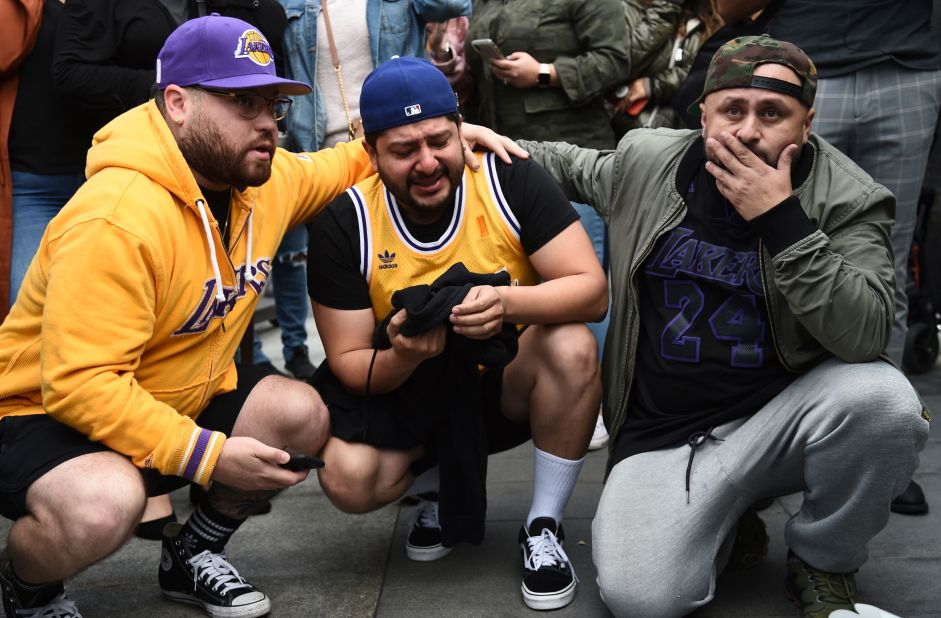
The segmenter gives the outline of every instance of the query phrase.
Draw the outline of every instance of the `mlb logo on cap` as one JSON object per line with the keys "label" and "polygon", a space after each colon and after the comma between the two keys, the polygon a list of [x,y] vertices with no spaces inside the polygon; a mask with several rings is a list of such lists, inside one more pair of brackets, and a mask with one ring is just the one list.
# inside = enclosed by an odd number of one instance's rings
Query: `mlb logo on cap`
{"label": "mlb logo on cap", "polygon": [[406,116],[412,116],[417,115],[421,113],[421,108],[420,104],[415,104],[405,108],[405,112]]}

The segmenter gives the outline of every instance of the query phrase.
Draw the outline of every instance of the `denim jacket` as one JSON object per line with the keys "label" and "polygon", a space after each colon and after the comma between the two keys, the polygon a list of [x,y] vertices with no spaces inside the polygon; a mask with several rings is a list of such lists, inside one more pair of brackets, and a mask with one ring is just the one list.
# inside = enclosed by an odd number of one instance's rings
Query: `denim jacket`
{"label": "denim jacket", "polygon": [[[326,128],[326,116],[319,88],[316,83],[317,65],[317,22],[321,12],[321,0],[279,0],[286,12],[288,21],[284,44],[288,77],[308,82],[314,86],[313,93],[295,99],[286,123],[287,141],[283,146],[294,151],[316,151],[322,147]],[[377,66],[394,55],[424,57],[425,23],[442,21],[471,13],[472,0],[367,0],[366,18],[368,27],[373,67]]]}

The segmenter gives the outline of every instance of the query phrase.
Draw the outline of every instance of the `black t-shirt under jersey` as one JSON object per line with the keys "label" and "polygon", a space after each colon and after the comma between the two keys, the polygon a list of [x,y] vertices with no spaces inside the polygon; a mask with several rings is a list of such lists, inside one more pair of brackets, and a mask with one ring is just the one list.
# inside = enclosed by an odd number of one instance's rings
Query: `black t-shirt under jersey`
{"label": "black t-shirt under jersey", "polygon": [[[372,306],[367,283],[359,269],[359,232],[357,216],[350,196],[345,193],[336,199],[309,225],[308,276],[308,291],[313,301],[332,308],[346,310],[366,309]],[[512,165],[507,165],[496,159],[496,173],[509,206],[520,224],[520,240],[526,254],[531,255],[571,224],[578,220],[578,216],[559,187],[543,168],[532,161],[515,159]],[[434,223],[423,226],[405,218],[408,231],[420,242],[430,242],[440,237],[451,220],[451,211],[447,211]]]}

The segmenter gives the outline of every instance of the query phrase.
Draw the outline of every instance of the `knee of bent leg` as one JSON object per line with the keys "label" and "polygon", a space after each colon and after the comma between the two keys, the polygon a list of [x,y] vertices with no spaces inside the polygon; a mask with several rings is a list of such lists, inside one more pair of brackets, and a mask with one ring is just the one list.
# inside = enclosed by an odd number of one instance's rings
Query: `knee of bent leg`
{"label": "knee of bent leg", "polygon": [[95,485],[77,493],[67,514],[63,514],[60,523],[69,541],[77,546],[94,547],[113,547],[127,539],[140,519],[146,499],[146,495],[140,475],[135,469],[131,475],[116,475],[103,482],[87,480]]}
{"label": "knee of bent leg", "polygon": [[339,445],[335,439],[329,441],[323,452],[325,467],[318,472],[318,478],[323,491],[337,508],[347,513],[363,513],[376,509],[376,486],[379,475],[379,463],[377,454],[366,449],[356,448],[359,444],[350,449],[348,444]]}
{"label": "knee of bent leg", "polygon": [[[615,616],[636,617],[654,616],[658,617],[683,616],[709,600],[713,589],[711,568],[693,566],[700,561],[681,558],[679,554],[664,549],[662,554],[650,553],[653,546],[643,541],[649,533],[640,528],[633,529],[625,523],[621,510],[614,508],[618,500],[609,500],[603,495],[592,528],[592,559],[596,568],[599,591],[605,603]],[[608,482],[618,486],[618,469],[614,469]]]}
{"label": "knee of bent leg", "polygon": [[859,367],[854,378],[833,387],[837,389],[834,400],[840,402],[841,422],[854,428],[862,440],[868,439],[880,445],[902,448],[914,444],[918,449],[926,437],[927,424],[921,417],[922,404],[912,385],[902,373],[885,363],[870,363]]}
{"label": "knee of bent leg", "polygon": [[317,452],[329,436],[329,415],[326,406],[315,389],[306,383],[270,375],[266,380],[278,381],[273,385],[279,392],[276,418],[280,426],[280,433],[296,442],[290,445],[295,448],[311,453]]}
{"label": "knee of bent leg", "polygon": [[668,577],[653,578],[635,577],[636,573],[627,574],[622,571],[607,570],[599,566],[597,581],[601,597],[614,616],[623,617],[656,616],[661,617],[683,616],[693,610],[697,603],[692,603]]}
{"label": "knee of bent leg", "polygon": [[592,334],[584,324],[569,323],[547,327],[547,334],[545,342],[545,352],[548,360],[555,367],[561,368],[564,375],[581,382],[587,382],[597,379],[599,375],[598,351],[597,344]]}

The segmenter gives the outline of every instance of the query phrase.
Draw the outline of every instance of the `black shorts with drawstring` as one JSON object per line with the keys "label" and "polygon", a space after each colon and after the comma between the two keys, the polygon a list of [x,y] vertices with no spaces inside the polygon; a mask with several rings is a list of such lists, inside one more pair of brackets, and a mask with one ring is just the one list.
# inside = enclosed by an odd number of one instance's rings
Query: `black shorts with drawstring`
{"label": "black shorts with drawstring", "polygon": [[[13,521],[27,513],[26,499],[28,490],[36,480],[60,464],[86,454],[111,451],[106,445],[91,440],[85,435],[44,413],[20,416],[8,416],[0,419],[0,515]],[[238,381],[236,390],[215,397],[198,417],[198,424],[204,428],[230,435],[243,405],[254,387],[267,375],[276,375],[277,371],[270,367],[237,365]],[[162,474],[152,469],[141,469],[149,496],[163,495],[190,483],[186,478]]]}

